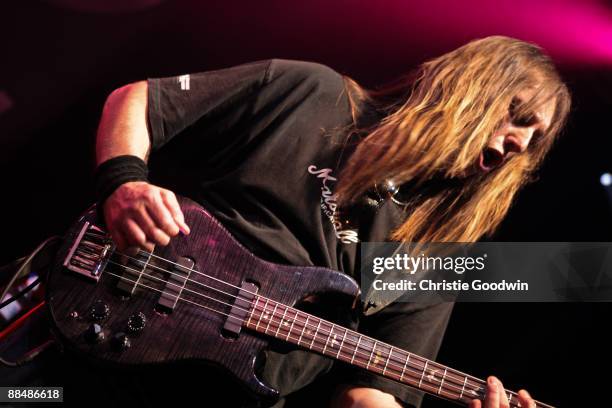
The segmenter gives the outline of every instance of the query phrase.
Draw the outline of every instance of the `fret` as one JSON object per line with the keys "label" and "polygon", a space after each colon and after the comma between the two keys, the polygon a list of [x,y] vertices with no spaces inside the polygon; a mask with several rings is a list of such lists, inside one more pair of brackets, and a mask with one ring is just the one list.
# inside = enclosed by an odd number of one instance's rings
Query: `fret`
{"label": "fret", "polygon": [[278,335],[283,324],[284,319],[286,315],[288,308],[289,307],[282,305],[286,308],[285,309],[281,317],[278,328],[277,329],[275,335],[275,337],[278,337]]}
{"label": "fret", "polygon": [[344,342],[346,338],[347,332],[348,334],[348,329],[344,328],[345,331],[339,346],[338,348],[338,352],[336,356],[336,359],[339,359],[340,355],[340,353],[344,345]]}
{"label": "fret", "polygon": [[259,326],[262,320],[267,318],[268,311],[267,313],[267,307],[269,299],[265,298],[265,303],[261,314],[256,325],[256,331],[259,331]]}
{"label": "fret", "polygon": [[411,355],[409,352],[408,355],[405,361],[400,378],[400,382],[402,381],[405,374],[405,371],[407,367],[407,365]]}
{"label": "fret", "polygon": [[257,306],[259,299],[259,298],[257,295],[255,298],[255,303],[256,304],[252,305],[250,312],[249,310],[249,317],[246,324],[247,328],[251,323],[251,320],[253,316],[253,313]]}
{"label": "fret", "polygon": [[372,360],[372,356],[373,356],[376,345],[376,343],[378,342],[374,341],[370,356],[368,360],[368,362],[366,366],[366,369],[369,369],[370,364]]}
{"label": "fret", "polygon": [[[376,341],[374,342],[373,351],[373,361],[371,362],[372,366],[376,367],[381,365],[383,358],[383,350],[382,346],[386,346],[383,342],[382,344]],[[376,350],[377,345],[378,346],[378,350]]]}
{"label": "fret", "polygon": [[[289,340],[290,335],[292,332],[296,319],[298,315],[298,311],[296,310],[294,310],[294,314],[295,313],[291,324],[286,337],[286,340]],[[299,341],[298,339],[298,343],[299,345]]]}
{"label": "fret", "polygon": [[[339,334],[335,332],[334,332],[332,336],[330,348],[333,349],[334,345],[339,345],[337,338]],[[338,330],[342,327],[334,325],[332,326],[332,330]]]}
{"label": "fret", "polygon": [[421,388],[422,381],[425,375],[428,363],[429,363],[429,360],[426,360],[426,362],[420,379],[418,384],[418,388]]}
{"label": "fret", "polygon": [[[426,375],[426,377],[430,383],[432,383],[433,384],[429,386],[435,389],[436,373],[437,373],[441,370],[439,369],[430,369],[429,371],[429,375]],[[436,363],[434,362],[430,362],[434,364]]]}
{"label": "fret", "polygon": [[361,342],[362,337],[360,334],[358,337],[358,341],[354,351],[352,355],[351,362],[352,365],[354,361],[354,360],[356,356],[357,351],[359,347],[360,342]]}
{"label": "fret", "polygon": [[466,376],[463,384],[459,398],[460,399],[462,398],[465,391],[465,387],[468,379],[468,377]]}
{"label": "fret", "polygon": [[273,310],[268,321],[268,323],[265,329],[264,328],[264,333],[267,333],[268,329],[274,318],[275,313],[278,306],[278,302],[277,304],[276,302]]}
{"label": "fret", "polygon": [[393,351],[393,346],[391,346],[389,350],[389,353],[386,360],[382,373],[383,377],[385,375],[388,364],[391,357],[391,355]]}
{"label": "fret", "polygon": [[[309,315],[306,315],[306,320],[302,329],[299,337],[298,340],[297,344],[300,345],[300,343],[306,328],[308,324]],[[297,317],[297,314],[296,315]]]}
{"label": "fret", "polygon": [[319,329],[322,321],[322,319],[318,319],[319,321],[314,333],[314,334],[312,338],[311,345],[310,343],[309,349],[312,349],[314,342],[318,334]]}
{"label": "fret", "polygon": [[[347,362],[350,361],[350,358],[354,353],[357,348],[359,333],[355,332],[353,332],[349,330],[346,337],[344,344],[345,344],[346,360]],[[351,345],[353,348],[352,352],[350,349]]]}
{"label": "fret", "polygon": [[446,374],[447,374],[447,367],[445,367],[445,368],[440,385],[440,386],[437,393],[440,394],[442,389]]}
{"label": "fret", "polygon": [[326,340],[324,344],[324,347],[322,351],[322,355],[323,353],[324,355],[327,348],[328,344],[333,332],[334,325],[332,324],[330,327],[328,335]]}

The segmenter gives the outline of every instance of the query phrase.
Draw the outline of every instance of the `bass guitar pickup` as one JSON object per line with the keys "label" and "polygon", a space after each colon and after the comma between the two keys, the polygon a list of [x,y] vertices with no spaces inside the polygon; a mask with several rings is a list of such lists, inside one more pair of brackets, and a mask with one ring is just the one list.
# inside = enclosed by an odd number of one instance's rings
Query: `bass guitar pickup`
{"label": "bass guitar pickup", "polygon": [[248,314],[252,311],[253,301],[257,295],[258,288],[253,282],[243,281],[241,286],[231,308],[230,312],[225,321],[223,328],[224,333],[228,334],[232,337],[238,337],[239,334]]}
{"label": "bass guitar pickup", "polygon": [[173,266],[162,290],[156,309],[160,312],[165,313],[169,313],[175,308],[177,303],[180,298],[183,291],[193,269],[195,264],[193,260],[187,257],[181,257]]}

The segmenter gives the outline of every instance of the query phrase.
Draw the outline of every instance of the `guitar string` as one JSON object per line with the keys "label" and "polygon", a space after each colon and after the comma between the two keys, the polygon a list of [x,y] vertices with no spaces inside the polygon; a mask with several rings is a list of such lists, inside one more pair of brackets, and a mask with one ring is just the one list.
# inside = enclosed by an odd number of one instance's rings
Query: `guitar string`
{"label": "guitar string", "polygon": [[[398,373],[397,370],[392,370],[396,375],[401,376],[398,378],[412,379],[416,382],[424,383],[436,389],[441,388],[433,381],[429,380],[428,376],[426,376],[408,373]],[[437,395],[441,395],[442,390],[443,390],[452,397],[445,397],[455,400],[460,400],[464,403],[463,398],[470,400],[473,399],[464,392],[462,397],[459,392],[450,389],[447,385],[442,385],[440,393],[429,391],[425,391]],[[180,296],[175,296],[177,300],[181,300],[199,307],[201,307],[213,312],[235,319],[239,319],[227,313],[206,306],[196,302],[191,301]],[[163,293],[163,291],[159,289],[151,287],[140,282],[128,279],[120,275],[118,275],[106,270],[104,273],[135,284],[137,286],[141,286],[148,289]],[[368,362],[370,358],[362,357],[363,358],[362,365]],[[474,391],[478,393],[478,398],[484,398],[484,394],[480,395],[480,391]],[[319,339],[315,336],[312,340],[311,345]],[[278,329],[278,326],[273,325],[273,329]],[[355,351],[355,354],[364,354]],[[370,356],[371,352],[364,353]],[[417,370],[413,367],[410,367],[414,370]],[[386,371],[392,371],[391,368]],[[323,343],[327,343],[325,340]],[[357,358],[355,360],[359,361]]]}
{"label": "guitar string", "polygon": [[[127,266],[120,263],[109,260],[108,262],[132,271],[139,274],[147,276],[148,278],[152,278],[163,283],[179,287],[182,291],[184,290],[214,301],[230,307],[235,306],[231,304],[196,291],[186,288],[186,281],[185,285],[181,285],[162,279],[150,274],[145,273],[137,269],[131,268]],[[241,297],[233,295],[222,291],[218,291],[236,299]],[[205,288],[215,289],[215,288],[202,284]],[[239,308],[244,311],[249,311],[238,306],[235,307]],[[195,283],[199,283],[200,282],[184,279],[187,281],[191,281]],[[182,275],[175,274],[181,278]],[[249,299],[244,298],[240,299],[247,300]],[[163,271],[166,272],[173,274],[168,271]],[[168,295],[173,296],[172,293]],[[153,266],[149,264],[148,266]]]}
{"label": "guitar string", "polygon": [[[423,365],[416,365],[417,369],[424,371],[425,366],[431,363],[433,369],[436,365],[439,370],[443,369],[447,371],[444,382],[447,379],[453,379],[455,384],[463,386],[466,377],[476,383],[478,388],[482,390],[486,383],[484,381],[451,368],[439,364],[435,362],[416,355],[412,355],[418,362],[418,358],[422,359],[425,364]],[[153,256],[161,260],[178,266],[183,269],[188,270],[201,275],[215,280],[226,285],[236,288],[260,297],[262,296],[255,293],[211,276],[198,271],[192,268],[187,268],[169,260],[143,250],[140,250],[138,254],[142,253]],[[221,290],[187,278],[187,280],[227,295],[233,298],[240,298],[240,296],[236,296],[228,293]],[[147,265],[171,274],[185,279],[185,277],[183,276],[164,269],[151,264]],[[129,255],[116,252],[114,252],[127,257],[137,262],[144,263],[144,261],[131,257]],[[512,391],[508,391],[506,395],[510,395],[510,400],[514,397],[518,400],[518,395]],[[464,378],[455,378],[448,373],[449,369],[460,377]],[[366,336],[361,335],[361,336],[378,343],[385,344],[375,339],[369,338]],[[401,364],[402,362],[392,358],[391,361]],[[231,305],[215,299],[214,300],[229,306]],[[328,332],[324,332],[324,334],[332,335],[332,331]],[[213,299],[204,295],[200,295],[210,299]],[[267,300],[277,303],[271,299]],[[248,310],[240,308],[241,309],[248,312]],[[333,331],[333,326],[329,329]],[[192,292],[199,293],[190,290],[186,289]],[[147,274],[148,276],[155,277]],[[171,282],[165,282],[171,284]],[[387,345],[387,346],[391,347],[393,346]]]}
{"label": "guitar string", "polygon": [[[431,365],[431,368],[436,368],[441,371],[446,370],[447,374],[446,378],[455,380],[454,383],[458,386],[463,386],[463,384],[467,375],[462,378],[456,378],[451,376],[453,370],[456,373],[460,373],[459,371],[446,367],[417,355],[410,353],[416,362],[420,362],[424,364],[411,364],[409,368],[414,368],[424,372],[425,365]],[[225,292],[219,289],[194,280],[189,279],[184,276],[180,275],[151,264],[147,264],[147,267],[153,267],[167,273],[178,276],[186,280],[227,295],[234,299],[239,299],[248,300],[248,299]],[[181,287],[185,290],[228,306],[232,307],[233,305],[192,290],[179,285],[145,273],[143,274],[158,281],[175,286]],[[347,329],[329,322],[327,323],[332,325],[329,332],[324,330],[319,330],[318,333],[327,334],[329,338],[333,332],[333,326],[341,327],[346,330]],[[122,264],[109,260],[109,262],[124,268],[132,270],[136,273],[140,273],[138,269],[131,268]],[[377,340],[361,334],[359,334],[361,337],[380,344],[385,345],[390,348],[393,347]],[[258,294],[254,295],[278,304],[288,308],[288,306],[266,298]],[[401,365],[404,364],[404,360],[398,360],[394,358],[390,358],[390,362],[394,362]],[[477,388],[482,388],[484,384],[484,380],[479,382],[471,380],[477,383]],[[241,307],[236,305],[237,308],[248,313],[250,311]],[[138,262],[145,263],[145,262],[125,255],[128,257]],[[358,344],[353,342],[348,342],[348,343],[356,346]],[[309,328],[316,328],[316,326],[311,324]],[[324,320],[310,314],[314,318]],[[298,328],[302,327],[306,328],[307,327],[298,325]],[[249,291],[245,292],[254,293]],[[449,369],[451,373],[448,373]]]}

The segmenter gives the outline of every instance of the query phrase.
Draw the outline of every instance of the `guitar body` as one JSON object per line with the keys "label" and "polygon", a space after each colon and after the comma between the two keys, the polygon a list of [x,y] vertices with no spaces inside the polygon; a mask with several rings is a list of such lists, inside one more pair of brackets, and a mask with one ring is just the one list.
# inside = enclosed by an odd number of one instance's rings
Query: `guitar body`
{"label": "guitar body", "polygon": [[[205,363],[226,371],[261,405],[273,404],[278,398],[279,392],[259,379],[257,374],[264,351],[277,341],[311,351],[466,406],[476,399],[484,402],[487,388],[485,381],[316,316],[293,306],[312,297],[334,299],[333,306],[345,305],[347,315],[360,293],[355,281],[345,274],[325,268],[287,266],[267,262],[255,256],[235,240],[225,228],[197,203],[178,197],[191,234],[173,238],[168,246],[155,248],[154,252],[140,251],[136,254],[119,254],[107,233],[96,225],[97,217],[95,208],[91,208],[70,228],[58,254],[56,264],[47,279],[47,305],[51,321],[59,341],[68,349],[97,362],[126,367],[139,367],[184,362]],[[522,407],[517,393],[505,390],[511,408]],[[207,380],[194,376],[195,381],[206,389]],[[553,408],[549,405],[535,401],[536,408]]]}
{"label": "guitar body", "polygon": [[67,233],[55,267],[47,279],[47,303],[54,328],[63,346],[99,361],[129,366],[195,360],[221,367],[229,372],[252,393],[260,399],[272,401],[278,397],[278,392],[259,380],[255,373],[256,359],[269,345],[270,338],[241,326],[248,318],[249,302],[254,293],[290,306],[310,295],[321,293],[337,293],[351,303],[360,292],[355,281],[343,273],[319,267],[297,267],[274,264],[258,258],[237,242],[223,226],[198,204],[188,199],[178,197],[186,220],[191,229],[190,235],[174,237],[168,246],[156,248],[152,255],[144,252],[136,256],[126,257],[119,263],[120,256],[114,252],[114,246],[96,226],[96,212],[93,207],[83,215]]}

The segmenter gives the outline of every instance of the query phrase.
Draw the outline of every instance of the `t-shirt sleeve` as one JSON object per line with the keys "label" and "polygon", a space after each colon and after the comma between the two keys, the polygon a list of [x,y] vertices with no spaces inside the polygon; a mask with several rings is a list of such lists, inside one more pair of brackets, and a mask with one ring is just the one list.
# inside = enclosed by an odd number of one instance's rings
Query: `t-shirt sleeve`
{"label": "t-shirt sleeve", "polygon": [[[194,142],[201,143],[207,138],[214,143],[220,143],[218,138],[224,138],[229,145],[233,142],[246,143],[256,138],[260,133],[271,132],[279,124],[291,116],[296,121],[309,113],[333,111],[333,104],[342,93],[344,84],[341,75],[325,65],[311,62],[276,59],[269,59],[218,70],[161,78],[148,79],[148,102],[147,115],[152,151],[156,151],[178,135],[182,138],[190,139],[195,135]],[[310,99],[311,103],[304,104],[305,99]],[[189,142],[193,148],[195,143]]]}
{"label": "t-shirt sleeve", "polygon": [[[376,339],[407,351],[429,359],[435,359],[437,354],[453,308],[453,303],[442,303],[426,306],[414,303],[394,302],[375,314],[361,318],[359,331]],[[378,389],[394,396],[407,406],[414,407],[420,406],[423,397],[423,393],[411,387],[361,369],[342,364],[337,367],[339,377],[342,383],[358,386]]]}
{"label": "t-shirt sleeve", "polygon": [[148,103],[147,112],[152,151],[158,150],[178,134],[196,123],[205,119],[214,121],[216,125],[221,124],[226,131],[236,125],[241,119],[251,113],[256,95],[264,82],[271,60],[264,60],[223,69],[169,77],[148,79]]}

